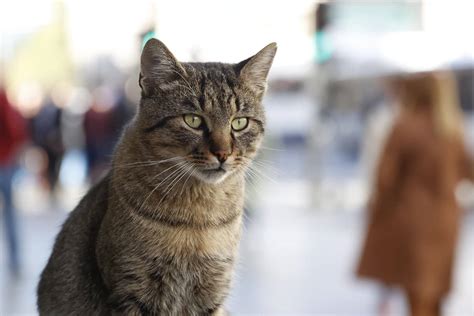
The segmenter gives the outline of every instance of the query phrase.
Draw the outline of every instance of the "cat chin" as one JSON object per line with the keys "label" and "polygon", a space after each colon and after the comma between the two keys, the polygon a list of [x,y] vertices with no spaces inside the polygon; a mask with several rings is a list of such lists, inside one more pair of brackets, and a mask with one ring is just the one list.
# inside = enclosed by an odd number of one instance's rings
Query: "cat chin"
{"label": "cat chin", "polygon": [[225,180],[231,173],[232,172],[226,171],[213,171],[215,170],[208,171],[204,170],[202,171],[200,170],[196,172],[195,171],[194,175],[197,179],[208,184],[218,184]]}

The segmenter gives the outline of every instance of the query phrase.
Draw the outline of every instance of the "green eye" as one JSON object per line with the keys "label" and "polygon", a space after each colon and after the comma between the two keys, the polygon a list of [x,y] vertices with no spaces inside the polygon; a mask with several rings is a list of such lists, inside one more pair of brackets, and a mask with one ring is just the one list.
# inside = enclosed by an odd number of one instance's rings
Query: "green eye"
{"label": "green eye", "polygon": [[200,116],[192,114],[187,114],[183,116],[183,118],[186,124],[192,128],[197,129],[202,126],[202,119]]}
{"label": "green eye", "polygon": [[232,121],[231,125],[233,130],[238,131],[240,131],[244,129],[248,126],[248,118],[243,117],[241,118],[237,118]]}

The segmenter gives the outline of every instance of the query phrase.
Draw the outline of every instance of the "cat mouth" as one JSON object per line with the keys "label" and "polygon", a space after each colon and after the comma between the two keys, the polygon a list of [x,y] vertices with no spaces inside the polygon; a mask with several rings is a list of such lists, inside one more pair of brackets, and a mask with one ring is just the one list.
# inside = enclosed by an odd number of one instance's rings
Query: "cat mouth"
{"label": "cat mouth", "polygon": [[201,180],[208,183],[215,184],[220,182],[226,178],[229,174],[229,171],[225,169],[221,166],[220,166],[216,168],[214,168],[200,169],[198,173],[196,173],[196,176]]}
{"label": "cat mouth", "polygon": [[210,174],[223,174],[227,172],[227,170],[225,170],[222,166],[218,166],[220,167],[210,169],[206,169],[202,170],[202,172]]}

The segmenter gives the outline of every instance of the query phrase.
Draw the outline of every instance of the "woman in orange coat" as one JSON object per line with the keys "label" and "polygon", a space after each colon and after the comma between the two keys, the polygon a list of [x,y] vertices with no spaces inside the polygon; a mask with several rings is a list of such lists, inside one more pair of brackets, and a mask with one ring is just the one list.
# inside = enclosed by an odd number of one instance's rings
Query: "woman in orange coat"
{"label": "woman in orange coat", "polygon": [[452,271],[461,213],[456,201],[455,192],[456,186],[461,179],[467,177],[474,178],[474,169],[465,150],[462,127],[462,116],[456,97],[455,82],[448,72],[438,73],[432,72],[412,75],[396,79],[393,84],[401,106],[401,111],[395,122],[380,159],[373,193],[370,204],[370,216],[368,230],[358,269],[358,276],[375,279],[387,286],[399,286],[406,292],[412,316],[431,316],[440,315],[441,302],[450,289]]}

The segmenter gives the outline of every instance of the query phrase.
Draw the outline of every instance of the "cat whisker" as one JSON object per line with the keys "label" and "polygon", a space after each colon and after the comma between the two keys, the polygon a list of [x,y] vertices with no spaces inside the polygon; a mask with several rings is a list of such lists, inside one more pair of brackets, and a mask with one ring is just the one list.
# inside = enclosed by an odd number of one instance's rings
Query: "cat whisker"
{"label": "cat whisker", "polygon": [[[190,176],[193,171],[193,166],[190,166],[190,164],[186,170],[185,169],[182,175],[180,176],[169,190],[169,194],[171,194],[173,192],[173,188],[189,173],[189,174],[185,182],[189,179]],[[181,188],[180,193],[184,188],[185,183],[184,182],[181,186]],[[177,195],[177,191],[175,191],[173,195],[173,197],[176,197]]]}
{"label": "cat whisker", "polygon": [[262,178],[251,169],[247,169],[246,175],[247,175],[254,185],[256,184],[255,181],[257,181]]}
{"label": "cat whisker", "polygon": [[196,169],[192,164],[191,166],[191,170],[192,170],[186,179],[183,185],[182,186],[179,196],[180,195],[182,194],[186,184],[189,179],[194,173]]}
{"label": "cat whisker", "polygon": [[162,203],[170,193],[179,181],[181,179],[185,176],[190,169],[188,164],[186,162],[184,165],[179,168],[179,172],[175,175],[173,179],[164,190],[165,192],[155,208],[155,211],[154,213],[158,213],[156,210],[160,207]]}
{"label": "cat whisker", "polygon": [[183,166],[183,162],[175,164],[161,172],[156,176],[152,179],[155,179],[165,172],[173,168],[178,167],[177,169],[173,171],[168,175],[159,183],[155,186],[153,190],[149,193],[141,205],[139,209],[139,211],[141,211],[148,200],[157,189],[170,177],[178,171],[179,171],[182,166]]}
{"label": "cat whisker", "polygon": [[242,157],[243,161],[245,161],[248,166],[250,166],[253,164],[257,166],[258,166],[266,171],[269,171],[273,173],[275,175],[273,176],[278,176],[280,174],[279,169],[272,165],[274,163],[273,162],[268,160],[258,159],[253,160],[245,157]]}
{"label": "cat whisker", "polygon": [[272,176],[276,176],[280,175],[280,170],[275,167],[266,163],[256,160],[252,162],[252,163],[266,171],[270,172],[274,175]]}
{"label": "cat whisker", "polygon": [[273,183],[277,183],[277,181],[271,177],[264,173],[262,171],[251,165],[249,165],[248,168],[249,171],[254,173],[254,174],[266,179],[272,182]]}
{"label": "cat whisker", "polygon": [[263,158],[258,157],[254,159],[251,161],[256,161],[264,163],[270,165],[274,165],[275,162],[267,159],[263,159]]}
{"label": "cat whisker", "polygon": [[[245,179],[247,187],[246,188],[247,192],[258,192],[261,185],[260,182],[260,178],[261,178],[251,171],[245,173]],[[248,197],[248,195],[246,195],[245,203],[248,203],[247,199]]]}
{"label": "cat whisker", "polygon": [[131,167],[146,166],[157,165],[172,161],[174,161],[183,159],[185,158],[179,157],[173,157],[171,158],[162,160],[158,160],[154,161],[155,160],[141,161],[128,163],[116,165],[112,166],[115,168],[126,168]]}
{"label": "cat whisker", "polygon": [[250,172],[245,172],[244,176],[246,181],[247,182],[253,186],[257,185],[256,184],[256,180],[254,175]]}
{"label": "cat whisker", "polygon": [[158,205],[162,204],[161,203],[171,191],[174,187],[179,181],[186,173],[189,169],[187,165],[184,165],[170,182],[166,187],[164,190],[165,192],[163,195],[162,199],[159,201]]}
{"label": "cat whisker", "polygon": [[282,149],[274,148],[262,146],[258,147],[261,149],[272,151],[278,151],[283,152],[286,150]]}
{"label": "cat whisker", "polygon": [[[184,158],[180,157],[173,157],[173,158],[157,161],[157,163],[162,163],[166,162],[180,160],[175,164],[174,164],[167,168],[163,170],[157,174],[152,177],[150,181],[151,182],[150,185],[153,185],[152,182],[159,177],[164,173],[173,168],[180,165],[180,164],[184,163]],[[114,185],[114,187],[119,188],[125,188],[128,186],[124,184],[125,185]],[[165,179],[163,181],[167,179],[165,177]]]}

